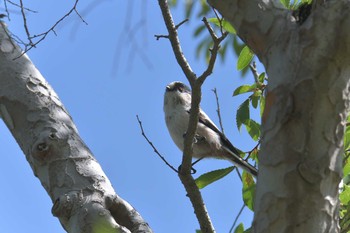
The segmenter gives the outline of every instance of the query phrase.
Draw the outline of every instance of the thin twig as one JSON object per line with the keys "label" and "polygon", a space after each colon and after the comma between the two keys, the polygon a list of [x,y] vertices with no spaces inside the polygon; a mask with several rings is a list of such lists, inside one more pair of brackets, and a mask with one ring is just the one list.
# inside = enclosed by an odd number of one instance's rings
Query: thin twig
{"label": "thin twig", "polygon": [[258,149],[258,148],[260,145],[261,141],[259,140],[257,144],[255,145],[253,149],[247,152],[248,154],[247,158],[244,160],[247,161],[250,157],[251,155],[254,150]]}
{"label": "thin twig", "polygon": [[136,115],[136,117],[140,127],[142,136],[144,137],[149,144],[153,149],[156,154],[163,160],[164,163],[174,171],[177,173],[178,173],[178,170],[174,168],[171,164],[169,164],[165,158],[161,155],[154,145],[148,138],[145,133],[143,128],[142,123],[140,120],[138,115]]}
{"label": "thin twig", "polygon": [[[21,5],[22,15],[24,21],[25,27],[26,32],[28,37],[29,43],[26,47],[21,55],[15,58],[16,59],[20,57],[24,54],[26,53],[34,47],[35,47],[47,37],[50,32],[53,32],[56,36],[55,28],[73,12],[77,13],[78,17],[83,21],[83,23],[87,24],[87,23],[78,12],[77,9],[77,5],[79,1],[80,0],[75,0],[75,2],[72,8],[62,17],[57,21],[56,21],[54,25],[45,32],[35,35],[31,36],[27,27],[26,22],[26,18],[22,6],[22,0],[19,1],[21,1]],[[34,42],[31,40],[38,38],[40,38],[35,42]]]}
{"label": "thin twig", "polygon": [[10,17],[10,13],[7,5],[7,1],[5,0],[4,1],[4,3],[5,11],[7,15],[8,20],[10,21],[11,20]]}
{"label": "thin twig", "polygon": [[238,220],[238,219],[242,213],[245,207],[245,204],[243,204],[240,210],[235,218],[234,223],[233,221],[232,227],[231,227],[229,232],[233,232],[235,226]]}
{"label": "thin twig", "polygon": [[4,5],[7,5],[7,2],[14,6],[19,7],[17,8],[23,9],[29,12],[34,13],[38,13],[38,12],[29,8],[23,7],[20,5],[16,3],[9,0],[4,0]]}
{"label": "thin twig", "polygon": [[183,54],[182,50],[174,22],[167,2],[166,0],[158,0],[158,2],[160,6],[164,21],[166,25],[169,35],[169,40],[172,46],[174,53],[174,54],[179,65],[183,71],[186,77],[188,78],[191,85],[191,87],[196,78],[195,74],[192,70],[185,57]]}
{"label": "thin twig", "polygon": [[24,28],[25,28],[25,32],[26,32],[29,43],[30,46],[35,47],[35,44],[33,42],[28,28],[26,16],[24,10],[25,12],[24,4],[23,6],[23,2],[24,1],[20,0],[20,8],[23,20]]}
{"label": "thin twig", "polygon": [[258,72],[256,68],[256,64],[257,63],[253,62],[249,64],[250,69],[253,74],[255,82],[255,83],[259,83],[259,76]]}
{"label": "thin twig", "polygon": [[216,100],[217,108],[217,113],[219,121],[219,123],[221,130],[222,133],[225,134],[224,131],[223,125],[222,123],[221,112],[220,107],[219,100],[217,92],[217,89],[215,88],[211,90],[214,92]]}
{"label": "thin twig", "polygon": [[212,48],[213,49],[210,49],[211,54],[208,65],[207,69],[203,72],[201,76],[198,77],[200,83],[203,83],[206,78],[213,72],[213,70],[216,60],[218,52],[218,51],[220,48],[220,43],[227,37],[228,33],[229,32],[225,32],[219,37],[217,36],[214,31],[205,17],[204,17],[202,21],[203,21],[209,32],[212,38],[214,44]]}
{"label": "thin twig", "polygon": [[[169,39],[169,35],[154,35],[157,41],[158,40],[161,38]],[[186,19],[184,20],[178,24],[176,26],[175,24],[175,28],[177,31],[179,27],[188,21],[188,19]]]}
{"label": "thin twig", "polygon": [[221,34],[224,34],[224,32],[222,24],[222,19],[224,18],[220,17],[219,16],[215,8],[213,6],[212,9],[214,13],[220,24],[220,30]]}

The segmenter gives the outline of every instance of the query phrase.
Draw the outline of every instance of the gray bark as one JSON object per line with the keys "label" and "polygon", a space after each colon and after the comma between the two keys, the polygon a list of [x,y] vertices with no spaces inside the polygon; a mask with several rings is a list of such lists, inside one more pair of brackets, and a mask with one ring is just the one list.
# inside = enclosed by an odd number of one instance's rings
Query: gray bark
{"label": "gray bark", "polygon": [[253,223],[253,232],[279,233],[284,232],[306,232],[310,233],[339,232],[338,219],[339,210],[338,187],[342,174],[343,134],[349,107],[350,21],[349,12],[350,4],[349,0],[325,1],[315,1],[311,13],[303,23],[297,22],[290,10],[282,9],[278,1],[260,0],[209,0],[208,2],[233,24],[239,35],[256,54],[265,67],[269,78],[266,100],[266,106],[262,121],[262,142],[259,157],[259,168],[255,204],[255,215]]}
{"label": "gray bark", "polygon": [[102,229],[106,232],[152,232],[148,225],[130,204],[125,201],[116,194],[110,182],[91,152],[79,136],[78,132],[70,116],[54,91],[32,63],[26,54],[22,55],[22,51],[10,37],[5,24],[0,21],[0,115],[23,151],[34,173],[39,179],[54,203],[52,210],[53,215],[58,217],[65,230],[70,233],[85,233],[98,232],[98,229]]}

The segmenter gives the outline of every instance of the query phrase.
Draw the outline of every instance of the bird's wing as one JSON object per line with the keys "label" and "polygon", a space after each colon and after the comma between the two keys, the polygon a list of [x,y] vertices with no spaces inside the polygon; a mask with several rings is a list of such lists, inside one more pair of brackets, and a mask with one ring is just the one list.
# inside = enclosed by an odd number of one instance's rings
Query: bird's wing
{"label": "bird's wing", "polygon": [[231,155],[233,155],[228,158],[229,159],[236,164],[236,165],[245,170],[251,174],[256,177],[257,175],[257,169],[241,158],[238,149],[233,146],[232,144],[226,137],[217,127],[203,111],[200,111],[199,116],[199,123],[204,125],[209,128],[215,132],[219,135],[223,145],[223,149],[224,149]]}

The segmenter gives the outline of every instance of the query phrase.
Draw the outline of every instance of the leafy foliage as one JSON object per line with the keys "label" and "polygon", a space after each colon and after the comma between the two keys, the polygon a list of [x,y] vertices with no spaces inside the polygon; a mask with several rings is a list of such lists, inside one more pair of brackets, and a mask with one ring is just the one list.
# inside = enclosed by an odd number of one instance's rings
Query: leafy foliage
{"label": "leafy foliage", "polygon": [[242,191],[243,196],[243,200],[245,204],[250,210],[254,211],[254,201],[256,185],[254,180],[252,176],[248,173],[244,171],[242,177],[243,188]]}
{"label": "leafy foliage", "polygon": [[251,62],[253,58],[254,54],[249,48],[248,46],[244,46],[239,55],[237,63],[237,70],[241,71],[242,70],[248,66]]}
{"label": "leafy foliage", "polygon": [[346,127],[344,137],[344,158],[343,156],[344,161],[343,172],[344,176],[343,179],[342,184],[339,191],[340,191],[339,199],[340,201],[340,221],[341,233],[346,233],[350,232],[350,164],[349,160],[350,154],[350,114],[347,119]]}
{"label": "leafy foliage", "polygon": [[230,167],[223,169],[222,169],[211,171],[200,176],[195,180],[196,184],[199,189],[201,189],[214,182],[224,177],[230,173],[231,173],[234,168],[234,166],[230,166]]}
{"label": "leafy foliage", "polygon": [[280,0],[280,1],[285,8],[293,10],[297,9],[300,5],[305,4],[311,4],[312,2],[312,0]]}

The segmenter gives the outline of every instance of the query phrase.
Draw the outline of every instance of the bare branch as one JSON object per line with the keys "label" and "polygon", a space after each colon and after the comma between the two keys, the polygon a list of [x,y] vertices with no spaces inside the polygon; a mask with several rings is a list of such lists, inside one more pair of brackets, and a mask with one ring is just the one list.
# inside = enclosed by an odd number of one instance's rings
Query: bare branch
{"label": "bare branch", "polygon": [[221,113],[220,107],[219,100],[217,92],[217,89],[215,88],[211,90],[214,92],[216,100],[217,108],[217,113],[219,121],[220,128],[222,133],[224,134],[224,130],[222,122]]}
{"label": "bare branch", "polygon": [[34,43],[32,41],[32,37],[31,39],[30,33],[28,28],[26,16],[24,10],[25,12],[24,4],[23,6],[23,2],[24,1],[20,0],[20,7],[23,20],[25,31],[27,35],[27,37],[29,41],[29,45],[33,47],[35,47]]}
{"label": "bare branch", "polygon": [[4,5],[7,5],[7,2],[14,6],[15,6],[21,9],[23,8],[25,10],[29,12],[35,13],[39,13],[38,12],[33,10],[29,8],[23,7],[23,4],[20,5],[16,3],[9,0],[4,0]]}
{"label": "bare branch", "polygon": [[233,232],[235,226],[238,220],[238,219],[242,213],[245,207],[245,204],[243,204],[240,210],[235,218],[234,223],[233,221],[232,227],[231,227],[229,232],[231,232],[229,233]]}
{"label": "bare branch", "polygon": [[191,85],[192,86],[196,79],[196,75],[195,74],[192,70],[185,57],[183,54],[182,50],[175,25],[173,21],[172,16],[169,9],[168,4],[166,0],[158,0],[167,29],[169,34],[169,39],[171,44],[177,61],[183,72],[189,81]]}
{"label": "bare branch", "polygon": [[[56,36],[55,28],[63,21],[74,12],[75,12],[82,21],[83,23],[87,24],[87,23],[78,12],[77,7],[79,0],[76,0],[72,8],[62,17],[50,28],[45,32],[35,35],[31,36],[29,31],[28,28],[26,18],[24,11],[24,10],[28,9],[23,6],[22,0],[20,0],[20,4],[22,15],[22,16],[24,23],[25,30],[29,41],[29,44],[26,45],[24,50],[22,54],[19,56],[21,56],[30,50],[34,47],[35,47],[47,37],[50,32],[53,32]],[[33,42],[33,39],[36,39],[39,38],[36,42]]]}
{"label": "bare branch", "polygon": [[164,163],[174,171],[177,173],[178,173],[178,170],[176,169],[169,163],[167,161],[160,153],[156,148],[153,143],[149,140],[145,133],[143,128],[142,123],[140,120],[138,115],[136,115],[136,117],[140,127],[142,136],[144,137],[149,144],[153,149],[156,154],[163,160]]}
{"label": "bare branch", "polygon": [[205,18],[202,18],[213,40],[214,44],[213,48],[211,50],[211,55],[207,69],[203,73],[200,77],[196,78],[196,74],[192,70],[183,53],[177,33],[177,29],[183,22],[176,26],[175,26],[166,0],[158,0],[168,32],[168,36],[161,35],[156,37],[157,39],[162,38],[169,38],[175,57],[178,63],[190,84],[192,90],[191,113],[184,143],[183,158],[181,168],[179,171],[179,176],[187,192],[193,206],[202,231],[206,233],[215,232],[215,230],[208,214],[199,190],[190,172],[192,166],[191,165],[193,150],[193,139],[197,128],[199,111],[199,106],[201,99],[201,87],[206,78],[212,73],[221,41],[227,36],[227,33],[223,33],[221,37],[217,37],[209,24]]}
{"label": "bare branch", "polygon": [[228,33],[229,32],[225,32],[219,37],[218,38],[214,31],[205,17],[204,17],[202,21],[203,21],[209,32],[212,38],[214,44],[212,49],[210,49],[211,54],[207,68],[203,73],[198,79],[203,83],[206,78],[212,73],[216,60],[218,51],[220,48],[220,43],[227,37]]}
{"label": "bare branch", "polygon": [[254,78],[256,83],[259,83],[259,75],[256,67],[256,63],[255,62],[251,62],[253,63],[249,64],[250,69],[253,74]]}
{"label": "bare branch", "polygon": [[[169,35],[154,35],[156,38],[156,40],[160,40],[158,39],[163,38],[169,39]],[[176,31],[180,26],[188,21],[188,19],[186,19],[184,20],[175,26]]]}
{"label": "bare branch", "polygon": [[193,150],[192,144],[197,127],[198,121],[200,98],[201,100],[201,85],[205,79],[204,77],[200,80],[196,78],[196,74],[193,72],[184,55],[183,54],[176,28],[172,18],[168,4],[166,0],[158,0],[161,10],[169,35],[169,39],[176,59],[183,72],[190,83],[192,90],[192,94],[191,111],[188,128],[186,132],[186,136],[184,142],[184,146],[182,164],[179,173],[179,177],[184,186],[192,204],[201,229],[203,233],[214,233],[215,231],[209,216],[207,210],[200,192],[191,174],[191,165]]}

